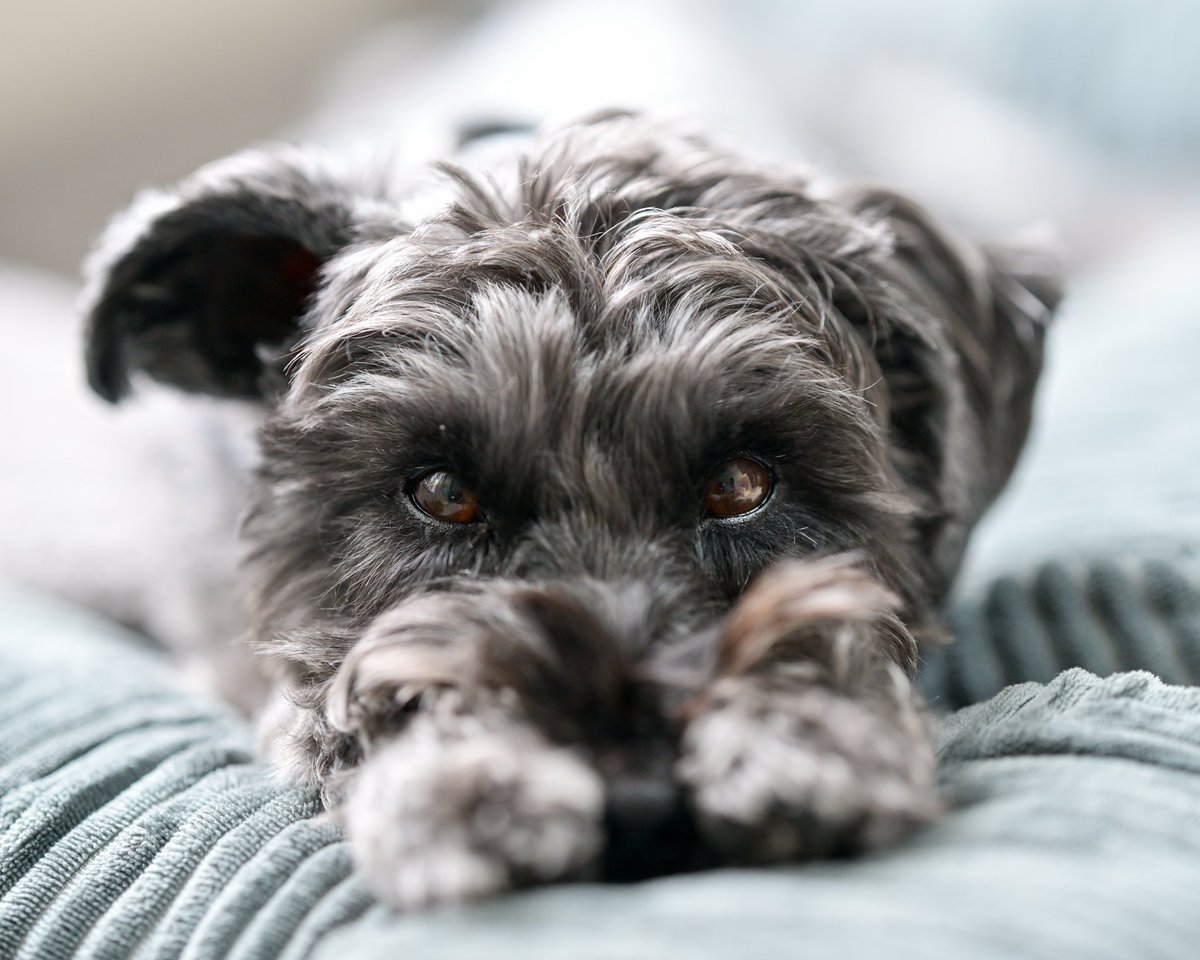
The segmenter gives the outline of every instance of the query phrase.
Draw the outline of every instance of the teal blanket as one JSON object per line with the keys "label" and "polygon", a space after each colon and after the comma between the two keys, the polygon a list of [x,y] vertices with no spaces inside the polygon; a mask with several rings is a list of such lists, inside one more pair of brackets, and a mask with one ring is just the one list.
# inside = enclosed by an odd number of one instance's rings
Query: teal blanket
{"label": "teal blanket", "polygon": [[[76,613],[10,594],[0,602],[0,957],[45,960],[74,957],[121,958],[431,957],[550,958],[765,957],[1068,958],[1192,958],[1200,932],[1200,690],[1168,685],[1145,672],[1118,673],[1104,680],[1075,668],[1047,684],[1023,683],[946,719],[940,737],[942,785],[953,809],[946,819],[900,850],[861,861],[759,871],[719,871],[622,887],[568,886],[530,892],[475,907],[400,917],[375,904],[351,872],[346,845],[307,792],[272,785],[253,762],[250,730],[229,711],[176,690],[163,666],[113,630]],[[1190,630],[1200,624],[1200,596],[1189,586]]]}

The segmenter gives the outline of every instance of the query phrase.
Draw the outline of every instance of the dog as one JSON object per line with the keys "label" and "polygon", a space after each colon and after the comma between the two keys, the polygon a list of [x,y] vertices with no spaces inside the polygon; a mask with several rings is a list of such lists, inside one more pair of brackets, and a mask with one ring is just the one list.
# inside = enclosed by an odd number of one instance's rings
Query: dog
{"label": "dog", "polygon": [[243,524],[250,643],[272,680],[260,726],[265,751],[288,777],[315,786],[343,819],[357,864],[380,897],[400,907],[468,899],[523,885],[580,877],[627,879],[724,863],[780,863],[892,845],[939,813],[927,716],[912,683],[922,644],[939,640],[938,612],[974,524],[1008,479],[1027,434],[1047,323],[1061,295],[1056,272],[1039,254],[967,243],[910,200],[882,189],[842,185],[742,157],[680,127],[613,110],[439,165],[431,184],[294,146],[256,149],[205,167],[171,191],[146,195],[112,225],[90,261],[85,301],[89,382],[112,402],[146,376],[183,391],[249,400],[261,410],[260,457]]}

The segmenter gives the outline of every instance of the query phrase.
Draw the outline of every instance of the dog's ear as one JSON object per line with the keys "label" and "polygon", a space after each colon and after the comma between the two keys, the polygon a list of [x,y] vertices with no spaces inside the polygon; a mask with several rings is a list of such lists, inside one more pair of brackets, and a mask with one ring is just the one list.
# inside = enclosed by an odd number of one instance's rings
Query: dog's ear
{"label": "dog's ear", "polygon": [[896,294],[895,302],[882,305],[870,323],[872,344],[886,380],[890,426],[901,453],[901,470],[926,499],[925,548],[945,586],[956,569],[970,528],[1007,482],[1028,434],[1036,384],[1042,367],[1044,335],[1062,294],[1059,265],[1047,245],[1021,244],[1008,247],[981,247],[954,236],[917,204],[895,193],[874,190],[857,192],[847,200],[869,220],[885,225],[892,238],[890,253],[878,267]]}
{"label": "dog's ear", "polygon": [[87,322],[87,366],[90,384],[102,396],[115,403],[130,390],[130,374],[138,370],[180,389],[237,397],[257,397],[272,357],[281,357],[296,338],[302,314],[317,285],[322,264],[354,238],[359,205],[367,199],[365,185],[318,153],[287,146],[244,152],[201,169],[169,192],[147,192],[111,224],[88,262],[83,307]]}

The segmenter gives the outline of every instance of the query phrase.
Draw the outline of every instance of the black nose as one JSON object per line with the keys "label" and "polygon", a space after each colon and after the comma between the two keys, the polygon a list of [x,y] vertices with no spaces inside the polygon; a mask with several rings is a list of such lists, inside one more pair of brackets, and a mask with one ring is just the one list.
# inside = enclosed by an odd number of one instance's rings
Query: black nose
{"label": "black nose", "polygon": [[702,867],[705,860],[694,822],[680,789],[669,777],[634,773],[620,773],[608,781],[605,816],[607,840],[602,869],[604,879],[615,882],[628,882],[662,874],[681,872]]}

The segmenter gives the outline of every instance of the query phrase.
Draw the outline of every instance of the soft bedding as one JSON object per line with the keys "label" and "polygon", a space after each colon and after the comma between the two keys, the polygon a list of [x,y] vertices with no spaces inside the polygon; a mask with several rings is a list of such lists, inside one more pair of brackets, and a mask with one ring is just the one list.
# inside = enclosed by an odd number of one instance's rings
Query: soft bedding
{"label": "soft bedding", "polygon": [[771,870],[725,870],[622,886],[576,885],[533,891],[476,906],[402,916],[375,905],[354,876],[337,825],[320,816],[311,794],[273,784],[253,761],[248,725],[220,705],[181,692],[161,664],[114,628],[63,607],[7,590],[0,605],[0,957],[39,960],[74,957],[126,958],[425,957],[458,958],[787,957],[1062,958],[1192,957],[1200,928],[1194,897],[1200,877],[1200,690],[1170,685],[1145,672],[1120,672],[1104,678],[1073,668],[1046,684],[1022,683],[944,719],[940,738],[941,780],[951,810],[941,822],[899,850],[864,860]]}

